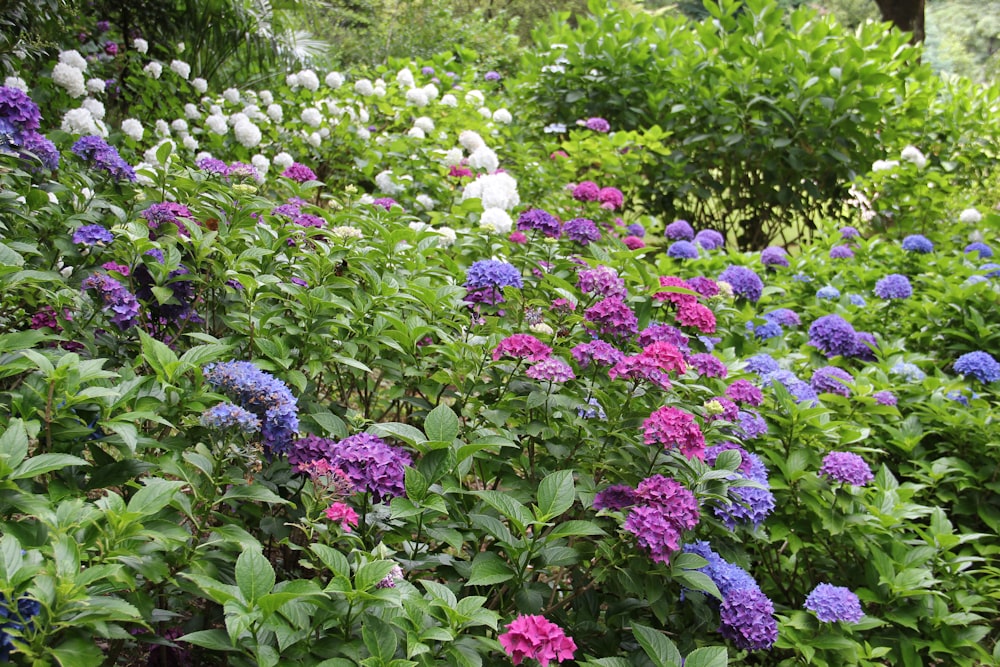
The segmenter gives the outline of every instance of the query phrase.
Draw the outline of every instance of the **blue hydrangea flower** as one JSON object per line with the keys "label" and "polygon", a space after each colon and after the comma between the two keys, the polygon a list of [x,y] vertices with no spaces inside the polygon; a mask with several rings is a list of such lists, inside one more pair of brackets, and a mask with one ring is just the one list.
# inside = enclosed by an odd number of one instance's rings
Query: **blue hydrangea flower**
{"label": "blue hydrangea flower", "polygon": [[646,232],[644,226],[639,223],[631,223],[626,227],[626,231],[629,235],[638,237],[639,238],[643,238]]}
{"label": "blue hydrangea flower", "polygon": [[841,295],[840,291],[835,287],[827,285],[817,290],[816,296],[821,299],[838,299]]}
{"label": "blue hydrangea flower", "polygon": [[607,418],[606,413],[597,398],[592,397],[587,401],[587,405],[582,405],[577,408],[577,412],[579,417],[587,419],[593,419],[595,418],[603,420]]}
{"label": "blue hydrangea flower", "polygon": [[912,287],[907,277],[900,274],[890,274],[878,280],[874,289],[875,296],[885,299],[904,299],[909,298],[912,294]]}
{"label": "blue hydrangea flower", "polygon": [[991,248],[983,242],[974,242],[965,247],[964,251],[965,255],[974,252],[978,253],[978,257],[981,259],[988,258],[992,258],[994,254]]}
{"label": "blue hydrangea flower", "polygon": [[719,232],[709,229],[699,231],[694,238],[694,242],[707,251],[718,249],[723,247],[725,242],[723,236]]}
{"label": "blue hydrangea flower", "polygon": [[667,251],[667,255],[672,258],[679,259],[699,259],[699,252],[696,245],[686,240],[679,240],[670,245]]}
{"label": "blue hydrangea flower", "polygon": [[817,348],[829,358],[840,355],[847,357],[855,355],[858,350],[857,345],[857,334],[851,324],[835,313],[818,318],[809,328],[810,344]]}
{"label": "blue hydrangea flower", "polygon": [[108,144],[101,136],[90,135],[79,138],[72,147],[72,152],[82,159],[90,164],[93,168],[105,171],[117,180],[127,180],[135,183],[137,179],[134,169],[121,157],[116,148]]}
{"label": "blue hydrangea flower", "polygon": [[665,236],[670,239],[677,240],[685,240],[690,241],[694,240],[695,236],[694,230],[688,222],[684,220],[676,220],[665,227]]}
{"label": "blue hydrangea flower", "polygon": [[787,253],[782,247],[776,246],[770,246],[762,251],[760,257],[762,264],[767,267],[779,266],[784,267],[789,266],[789,261],[787,257]]}
{"label": "blue hydrangea flower", "polygon": [[815,614],[820,621],[830,623],[839,621],[854,624],[859,622],[864,615],[857,595],[845,587],[834,586],[828,583],[819,583],[808,596],[803,607]]}
{"label": "blue hydrangea flower", "polygon": [[72,239],[74,244],[89,246],[93,246],[97,245],[102,246],[107,245],[113,242],[114,237],[111,232],[99,224],[80,226],[74,233]]}
{"label": "blue hydrangea flower", "polygon": [[866,301],[862,295],[856,294],[849,294],[847,298],[849,302],[853,305],[858,307],[862,307],[866,306]]}
{"label": "blue hydrangea flower", "polygon": [[760,277],[752,270],[748,268],[736,265],[731,265],[719,275],[719,280],[729,283],[732,287],[735,294],[752,302],[757,302],[762,295],[763,289],[763,283]]}
{"label": "blue hydrangea flower", "polygon": [[833,366],[827,366],[818,369],[814,372],[810,381],[812,388],[821,393],[830,393],[840,395],[845,397],[850,396],[851,392],[849,385],[853,383],[853,377],[846,371]]}
{"label": "blue hydrangea flower", "polygon": [[780,383],[792,396],[797,403],[804,403],[815,405],[818,397],[816,391],[807,383],[798,378],[793,372],[786,370],[779,370],[768,374],[763,377],[763,386],[770,387],[776,382]]}
{"label": "blue hydrangea flower", "polygon": [[261,420],[254,414],[232,403],[220,403],[204,412],[200,419],[202,425],[212,429],[223,430],[233,428],[248,434],[253,434],[259,432],[261,428]]}
{"label": "blue hydrangea flower", "polygon": [[1000,276],[1000,264],[994,263],[986,263],[979,267],[979,271],[985,271],[985,277],[990,278],[995,278]]}
{"label": "blue hydrangea flower", "polygon": [[779,363],[766,353],[762,353],[747,359],[746,366],[746,370],[756,373],[759,375],[765,375],[776,371],[780,369]]}
{"label": "blue hydrangea flower", "polygon": [[1000,381],[1000,364],[989,353],[982,351],[976,351],[960,355],[954,365],[955,371],[967,377],[971,376],[985,384]]}
{"label": "blue hydrangea flower", "polygon": [[783,334],[783,330],[781,326],[777,321],[769,320],[764,323],[757,326],[754,330],[755,338],[760,341],[764,341],[773,338],[780,338]]}
{"label": "blue hydrangea flower", "polygon": [[10,661],[11,655],[14,648],[14,640],[6,630],[22,631],[33,626],[33,618],[41,612],[41,606],[39,601],[26,597],[22,597],[17,600],[16,605],[10,603],[3,594],[0,594],[0,642],[0,662],[6,663]]}
{"label": "blue hydrangea flower", "polygon": [[744,479],[754,481],[765,488],[760,488],[747,486],[731,487],[729,491],[732,501],[717,506],[713,509],[716,515],[730,530],[734,530],[739,522],[759,527],[775,508],[775,499],[769,488],[768,471],[759,457],[732,443],[725,443],[706,448],[705,462],[713,466],[719,452],[727,450],[737,450],[744,461],[737,470],[729,479]]}
{"label": "blue hydrangea flower", "polygon": [[207,364],[203,369],[206,382],[232,398],[240,406],[260,418],[262,423],[261,433],[264,444],[269,453],[284,453],[298,432],[297,401],[285,384],[270,374],[259,369],[253,363],[240,361]]}
{"label": "blue hydrangea flower", "polygon": [[509,263],[497,260],[481,260],[472,264],[467,272],[464,286],[468,292],[465,301],[472,303],[498,304],[504,302],[503,287],[510,287],[523,288],[523,280],[518,269]]}
{"label": "blue hydrangea flower", "polygon": [[900,361],[895,364],[891,369],[892,374],[896,375],[909,382],[921,382],[926,378],[926,374],[919,367],[912,363]]}
{"label": "blue hydrangea flower", "polygon": [[697,570],[707,575],[718,588],[723,597],[736,590],[759,590],[759,586],[752,576],[745,570],[736,565],[729,563],[713,550],[706,540],[683,545],[684,553],[693,553],[702,557],[708,561],[707,565]]}
{"label": "blue hydrangea flower", "polygon": [[931,253],[934,248],[933,243],[923,235],[916,234],[905,237],[902,242],[902,246],[903,250],[924,254]]}

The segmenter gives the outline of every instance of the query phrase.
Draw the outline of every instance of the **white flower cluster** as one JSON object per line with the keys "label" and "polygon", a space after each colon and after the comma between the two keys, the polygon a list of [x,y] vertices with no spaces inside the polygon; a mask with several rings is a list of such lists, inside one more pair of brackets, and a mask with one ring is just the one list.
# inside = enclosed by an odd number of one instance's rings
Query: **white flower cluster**
{"label": "white flower cluster", "polygon": [[499,209],[507,211],[511,210],[520,203],[516,180],[509,173],[501,172],[481,176],[464,187],[462,201],[470,199],[480,199],[484,209]]}
{"label": "white flower cluster", "polygon": [[234,105],[239,103],[241,98],[239,90],[235,88],[227,88],[223,93],[223,99],[227,102]]}
{"label": "white flower cluster", "polygon": [[325,82],[327,86],[333,89],[339,89],[343,84],[345,80],[341,73],[334,71],[328,74],[325,78]]}
{"label": "white flower cluster", "polygon": [[162,66],[159,62],[155,61],[150,61],[142,70],[148,75],[155,79],[159,79],[162,73]]}
{"label": "white flower cluster", "polygon": [[969,208],[962,210],[959,216],[960,221],[967,224],[978,224],[982,219],[982,214],[975,208]]}
{"label": "white flower cluster", "polygon": [[170,65],[170,69],[180,76],[182,79],[186,80],[190,77],[191,71],[191,65],[181,60],[174,59]]}
{"label": "white flower cluster", "polygon": [[889,170],[899,166],[899,162],[894,160],[876,160],[872,165],[871,171],[875,172]]}
{"label": "white flower cluster", "polygon": [[86,59],[76,50],[61,51],[58,58],[59,63],[68,65],[83,72],[87,70],[88,65]]}
{"label": "white flower cluster", "polygon": [[408,88],[413,88],[416,86],[414,77],[411,71],[407,68],[403,68],[397,73],[396,80],[401,86]]}
{"label": "white flower cluster", "polygon": [[393,181],[391,170],[385,170],[376,175],[375,182],[379,190],[387,195],[392,196],[399,194],[404,191],[404,187]]}
{"label": "white flower cluster", "polygon": [[96,120],[103,120],[105,116],[105,107],[103,103],[93,98],[88,97],[82,101],[81,106],[89,111]]}
{"label": "white flower cluster", "polygon": [[170,124],[170,128],[177,133],[182,135],[187,133],[189,129],[188,124],[184,119],[179,118],[174,120]]}
{"label": "white flower cluster", "polygon": [[185,148],[190,151],[195,151],[199,148],[199,143],[191,134],[186,134],[182,139],[182,143]]}
{"label": "white flower cluster", "polygon": [[262,139],[262,132],[253,122],[245,118],[241,118],[233,127],[235,138],[241,145],[247,148],[253,148],[257,146]]}
{"label": "white flower cluster", "polygon": [[[167,166],[170,162],[172,157],[177,151],[177,147],[175,142],[169,139],[163,138],[153,146],[144,152],[144,161],[150,165],[155,167],[160,166]],[[169,145],[170,149],[166,157],[165,163],[161,163],[156,156],[163,145]]]}
{"label": "white flower cluster", "polygon": [[461,148],[455,147],[448,150],[444,155],[442,162],[445,166],[450,167],[456,166],[460,164],[464,156]]}
{"label": "white flower cluster", "polygon": [[52,73],[53,82],[65,89],[71,98],[77,98],[86,94],[86,85],[83,73],[81,70],[69,64],[62,62],[58,62],[55,66]]}
{"label": "white flower cluster", "polygon": [[927,160],[924,154],[919,149],[912,145],[908,145],[901,151],[901,158],[916,165],[920,169],[924,168],[927,164]]}
{"label": "white flower cluster", "polygon": [[367,97],[371,96],[375,94],[374,88],[372,82],[368,79],[360,79],[354,83],[354,89],[356,93],[362,96]]}
{"label": "white flower cluster", "polygon": [[306,107],[301,113],[301,119],[303,123],[311,127],[317,128],[322,124],[323,118],[320,110],[313,107]]}
{"label": "white flower cluster", "polygon": [[427,106],[429,102],[428,98],[425,92],[422,88],[411,88],[406,91],[405,96],[408,104],[411,104],[419,108]]}
{"label": "white flower cluster", "polygon": [[510,215],[504,210],[500,208],[485,208],[480,217],[480,227],[486,229],[490,230],[498,234],[506,234],[510,232],[513,226],[513,221]]}
{"label": "white flower cluster", "polygon": [[99,78],[91,78],[86,81],[86,88],[88,93],[93,94],[98,94],[104,92],[106,89],[105,81]]}
{"label": "white flower cluster", "polygon": [[135,142],[141,141],[144,133],[144,129],[140,121],[134,118],[127,118],[121,122],[121,129],[124,134]]}
{"label": "white flower cluster", "polygon": [[213,114],[206,118],[205,123],[209,130],[218,135],[225,135],[228,131],[228,124],[225,116],[218,114]]}
{"label": "white flower cluster", "polygon": [[491,149],[484,145],[478,148],[471,153],[468,159],[468,164],[471,168],[484,171],[491,173],[495,171],[499,168],[499,160],[497,154]]}
{"label": "white flower cluster", "polygon": [[191,84],[195,91],[200,94],[204,94],[207,90],[208,87],[207,82],[204,78],[198,77],[191,81]]}
{"label": "white flower cluster", "polygon": [[[8,76],[4,82],[4,86],[17,89],[23,92],[28,92],[28,86],[24,79],[14,76]],[[102,82],[102,88],[103,86],[103,80]]]}
{"label": "white flower cluster", "polygon": [[430,133],[434,131],[435,127],[435,123],[431,118],[424,116],[417,118],[414,122],[414,127],[418,128],[426,133]]}
{"label": "white flower cluster", "polygon": [[452,94],[448,93],[448,94],[443,95],[439,103],[444,106],[453,108],[457,107],[458,103],[457,98]]}
{"label": "white flower cluster", "polygon": [[506,108],[502,108],[495,111],[492,116],[493,121],[505,125],[507,125],[511,123],[513,119],[511,114]]}
{"label": "white flower cluster", "polygon": [[440,227],[433,230],[438,233],[441,238],[438,241],[438,246],[444,248],[451,247],[457,241],[457,235],[454,229],[447,227]]}
{"label": "white flower cluster", "polygon": [[155,126],[154,130],[156,135],[160,137],[169,137],[171,133],[169,124],[163,119],[159,119],[155,121]]}
{"label": "white flower cluster", "polygon": [[195,120],[200,118],[201,114],[196,105],[192,103],[187,103],[184,107],[184,112],[186,117],[191,120]]}
{"label": "white flower cluster", "polygon": [[68,134],[83,135],[94,135],[107,136],[107,128],[99,119],[95,119],[91,111],[84,107],[80,107],[66,112],[63,117],[60,129]]}
{"label": "white flower cluster", "polygon": [[251,163],[262,177],[266,175],[270,168],[271,163],[265,155],[257,154],[251,158]]}
{"label": "white flower cluster", "polygon": [[311,69],[302,69],[297,75],[298,84],[310,91],[314,92],[318,90],[320,83],[317,75]]}
{"label": "white flower cluster", "polygon": [[273,122],[278,123],[282,122],[283,116],[283,110],[281,106],[277,104],[272,103],[267,106],[266,114]]}
{"label": "white flower cluster", "polygon": [[146,54],[148,51],[148,43],[145,39],[137,38],[133,40],[133,46],[138,53],[142,54]]}
{"label": "white flower cluster", "polygon": [[273,164],[283,170],[290,166],[294,163],[294,159],[288,152],[281,152],[273,157]]}

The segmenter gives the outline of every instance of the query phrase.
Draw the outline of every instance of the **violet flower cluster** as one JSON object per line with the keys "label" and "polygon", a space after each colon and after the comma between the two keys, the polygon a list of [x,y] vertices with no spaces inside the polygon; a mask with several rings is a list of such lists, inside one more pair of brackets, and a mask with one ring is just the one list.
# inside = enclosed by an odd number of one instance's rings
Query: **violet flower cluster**
{"label": "violet flower cluster", "polygon": [[97,273],[91,275],[84,279],[81,286],[84,291],[94,289],[100,297],[103,310],[111,313],[111,321],[122,330],[129,329],[137,323],[139,316],[139,303],[135,296],[122,284],[107,274]]}
{"label": "violet flower cluster", "polygon": [[875,478],[869,466],[861,456],[850,452],[831,452],[825,456],[818,474],[827,478],[831,481],[857,486],[864,486]]}
{"label": "violet flower cluster", "polygon": [[285,384],[270,374],[259,369],[252,362],[233,361],[207,364],[203,369],[206,381],[234,400],[236,404],[261,419],[262,438],[267,452],[281,454],[287,451],[298,431],[299,426],[297,401]]}
{"label": "violet flower cluster", "polygon": [[853,624],[859,623],[864,614],[862,610],[858,596],[846,587],[835,586],[828,583],[819,583],[807,597],[804,606],[807,610],[814,612],[821,622],[832,623],[837,621]]}
{"label": "violet flower cluster", "polygon": [[992,355],[983,351],[975,351],[961,355],[954,364],[954,370],[966,377],[971,376],[985,384],[991,383],[1000,380],[1000,365]]}
{"label": "violet flower cluster", "polygon": [[72,152],[83,160],[89,163],[93,168],[107,172],[116,180],[127,180],[134,183],[137,179],[134,169],[121,157],[116,148],[108,144],[102,137],[94,135],[88,135],[77,140],[72,147]]}
{"label": "violet flower cluster", "polygon": [[503,287],[523,288],[523,280],[517,268],[510,264],[499,260],[478,260],[467,269],[465,287],[467,291],[465,301],[471,303],[482,303],[490,305],[494,305],[504,302]]}
{"label": "violet flower cluster", "polygon": [[719,276],[719,280],[729,283],[732,287],[734,294],[747,300],[752,302],[756,302],[761,298],[763,291],[763,283],[760,277],[752,270],[746,267],[735,265],[729,265]]}
{"label": "violet flower cluster", "polygon": [[707,448],[705,458],[705,462],[713,466],[718,456],[722,451],[733,450],[738,452],[743,460],[737,471],[728,479],[732,481],[741,479],[755,482],[763,488],[747,486],[730,487],[729,491],[732,501],[714,507],[714,513],[730,530],[734,530],[739,523],[750,524],[755,528],[759,527],[775,508],[775,498],[769,487],[768,471],[760,458],[756,455],[733,443],[723,443]]}

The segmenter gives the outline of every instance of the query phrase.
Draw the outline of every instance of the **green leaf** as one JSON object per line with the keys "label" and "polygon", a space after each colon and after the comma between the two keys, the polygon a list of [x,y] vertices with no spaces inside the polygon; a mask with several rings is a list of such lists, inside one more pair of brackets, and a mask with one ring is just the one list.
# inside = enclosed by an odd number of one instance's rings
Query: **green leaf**
{"label": "green leaf", "polygon": [[62,667],[97,667],[103,664],[104,660],[103,652],[93,642],[80,638],[74,638],[62,643],[58,647],[51,649],[51,653]]}
{"label": "green leaf", "polygon": [[398,639],[393,627],[378,617],[367,615],[362,619],[362,638],[371,655],[376,657],[384,664],[392,660],[397,648]]}
{"label": "green leaf", "polygon": [[561,537],[578,536],[595,536],[607,534],[604,530],[592,522],[583,520],[571,520],[558,523],[552,531],[546,537],[553,539]]}
{"label": "green leaf", "polygon": [[176,354],[165,344],[153,338],[143,331],[139,329],[143,358],[150,366],[161,380],[171,380],[178,361]]}
{"label": "green leaf", "polygon": [[460,425],[458,417],[448,405],[441,404],[429,412],[425,420],[424,427],[424,431],[428,439],[434,441],[442,441],[450,443],[457,437],[460,431]]}
{"label": "green leaf", "polygon": [[317,543],[310,545],[310,549],[320,560],[327,568],[330,572],[345,578],[350,578],[351,573],[350,566],[345,556],[340,552],[326,545]]}
{"label": "green leaf", "polygon": [[228,635],[225,631],[219,629],[212,629],[193,632],[180,637],[175,641],[188,643],[215,651],[234,651],[239,650],[232,646]]}
{"label": "green leaf", "polygon": [[538,489],[538,511],[536,519],[540,521],[547,521],[561,515],[571,507],[575,499],[575,490],[572,470],[559,470],[545,477],[541,482]]}
{"label": "green leaf", "polygon": [[652,628],[636,623],[632,623],[633,634],[647,655],[656,667],[682,667],[682,656],[672,641],[660,632]]}
{"label": "green leaf", "polygon": [[406,467],[404,473],[404,480],[406,495],[408,498],[417,503],[423,501],[427,494],[429,486],[427,478],[416,468],[410,467]]}
{"label": "green leaf", "polygon": [[222,502],[234,500],[251,500],[274,504],[294,505],[289,501],[282,498],[266,487],[260,484],[252,484],[247,486],[237,486],[230,488],[218,502]]}
{"label": "green leaf", "polygon": [[237,559],[235,570],[236,581],[245,601],[251,605],[264,595],[271,592],[276,580],[274,570],[267,558],[260,551],[253,549],[245,549]]}
{"label": "green leaf", "polygon": [[486,490],[474,492],[480,497],[489,505],[510,521],[517,529],[519,533],[523,534],[525,530],[526,525],[531,522],[532,516],[524,505],[518,501],[504,493],[497,491]]}
{"label": "green leaf", "polygon": [[684,667],[728,667],[728,654],[726,648],[721,646],[714,646],[699,648],[688,654],[684,660]]}
{"label": "green leaf", "polygon": [[384,560],[368,563],[360,567],[355,576],[355,588],[360,591],[369,591],[375,588],[377,584],[387,577],[397,564],[393,561]]}
{"label": "green leaf", "polygon": [[492,552],[482,552],[477,554],[472,563],[470,579],[466,582],[466,586],[489,585],[501,583],[512,579],[515,575],[514,570],[498,555]]}
{"label": "green leaf", "polygon": [[11,469],[17,467],[27,455],[29,447],[29,438],[22,419],[11,419],[7,428],[0,437],[0,460]]}
{"label": "green leaf", "polygon": [[45,453],[26,459],[9,475],[9,479],[13,480],[31,478],[55,470],[71,466],[90,466],[89,462],[79,457],[63,454]]}
{"label": "green leaf", "polygon": [[146,516],[154,514],[170,503],[176,493],[184,486],[185,482],[178,480],[166,480],[161,478],[149,477],[144,479],[145,486],[134,494],[128,503],[127,511],[142,516]]}
{"label": "green leaf", "polygon": [[423,432],[416,428],[410,425],[396,422],[387,422],[373,425],[370,430],[376,435],[383,437],[392,437],[403,441],[412,446],[416,446],[427,441]]}

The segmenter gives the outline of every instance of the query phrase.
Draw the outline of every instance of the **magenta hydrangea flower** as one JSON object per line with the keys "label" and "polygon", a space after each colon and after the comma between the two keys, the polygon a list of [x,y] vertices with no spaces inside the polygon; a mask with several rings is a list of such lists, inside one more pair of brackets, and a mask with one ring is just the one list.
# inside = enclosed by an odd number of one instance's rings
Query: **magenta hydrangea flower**
{"label": "magenta hydrangea flower", "polygon": [[641,238],[634,236],[628,236],[621,240],[625,246],[630,250],[636,250],[641,249],[646,247],[645,242]]}
{"label": "magenta hydrangea flower", "polygon": [[308,181],[313,181],[317,180],[316,174],[307,166],[298,162],[294,162],[282,172],[281,176],[295,181],[299,183],[304,183]]}
{"label": "magenta hydrangea flower", "polygon": [[626,355],[609,343],[599,340],[595,340],[588,343],[582,343],[575,346],[570,352],[581,368],[587,368],[591,362],[604,366],[613,366],[619,362]]}
{"label": "magenta hydrangea flower", "polygon": [[351,528],[358,525],[359,518],[355,510],[344,502],[333,502],[325,511],[325,515],[328,520],[340,524],[340,528],[345,532],[351,532]]}
{"label": "magenta hydrangea flower", "polygon": [[600,197],[600,189],[598,185],[592,181],[583,181],[573,188],[572,195],[574,199],[585,202],[594,201],[598,201]]}
{"label": "magenta hydrangea flower", "polygon": [[514,334],[500,341],[492,354],[493,361],[497,361],[504,357],[509,357],[517,359],[524,359],[530,362],[540,362],[550,357],[552,350],[533,335],[527,334]]}
{"label": "magenta hydrangea flower", "polygon": [[835,586],[828,583],[819,583],[807,597],[804,606],[808,610],[814,612],[821,622],[833,623],[838,621],[853,624],[859,623],[864,614],[862,610],[858,596],[846,587]]}
{"label": "magenta hydrangea flower", "polygon": [[746,379],[739,379],[730,384],[725,391],[726,396],[737,403],[746,404],[756,407],[763,403],[763,395],[759,388]]}
{"label": "magenta hydrangea flower", "polygon": [[498,636],[498,640],[504,650],[510,657],[513,664],[518,665],[526,658],[537,660],[542,667],[546,667],[553,661],[560,663],[566,660],[572,660],[576,647],[572,638],[566,636],[562,628],[539,615],[520,615],[507,626],[507,631]]}
{"label": "magenta hydrangea flower", "polygon": [[874,475],[865,460],[859,455],[849,452],[830,452],[824,458],[818,475],[827,477],[832,481],[858,486],[863,486],[874,479]]}
{"label": "magenta hydrangea flower", "polygon": [[617,297],[624,298],[627,294],[624,281],[615,269],[601,264],[592,269],[583,269],[578,272],[577,289],[586,294],[591,293],[606,297]]}
{"label": "magenta hydrangea flower", "polygon": [[668,520],[660,508],[640,505],[630,509],[623,528],[635,536],[638,544],[646,550],[654,562],[668,563],[671,555],[678,550],[681,532],[675,524]]}
{"label": "magenta hydrangea flower", "polygon": [[707,334],[716,332],[716,317],[712,310],[702,304],[696,303],[685,303],[679,306],[675,316],[678,323],[684,326],[696,327],[701,332]]}
{"label": "magenta hydrangea flower", "polygon": [[659,509],[667,520],[672,523],[680,530],[691,530],[699,523],[700,513],[697,500],[693,493],[676,480],[657,474],[645,479],[637,486],[635,495],[638,503]]}
{"label": "magenta hydrangea flower", "polygon": [[598,198],[603,208],[611,210],[617,210],[621,208],[624,200],[623,193],[618,189],[614,187],[605,187],[600,190]]}
{"label": "magenta hydrangea flower", "polygon": [[[658,291],[653,294],[652,299],[659,301],[668,301],[677,306],[683,306],[697,303],[697,295],[683,292],[671,291]],[[694,291],[691,285],[684,279],[674,276],[660,276],[658,280],[661,287],[674,287]]]}
{"label": "magenta hydrangea flower", "polygon": [[575,375],[571,367],[563,361],[554,357],[549,357],[530,366],[525,372],[527,376],[533,379],[554,382],[565,382],[574,379]]}
{"label": "magenta hydrangea flower", "polygon": [[642,424],[644,441],[647,445],[662,444],[667,450],[676,449],[689,459],[696,458],[703,461],[705,448],[705,441],[704,436],[693,415],[680,409],[669,406],[663,406],[652,413]]}
{"label": "magenta hydrangea flower", "polygon": [[610,486],[597,493],[594,498],[593,503],[594,510],[599,510],[606,509],[614,511],[620,510],[633,505],[637,502],[636,490],[629,486],[624,484],[620,484]]}
{"label": "magenta hydrangea flower", "polygon": [[725,364],[710,353],[696,353],[688,357],[688,363],[697,371],[700,376],[725,378],[728,374],[728,369]]}

